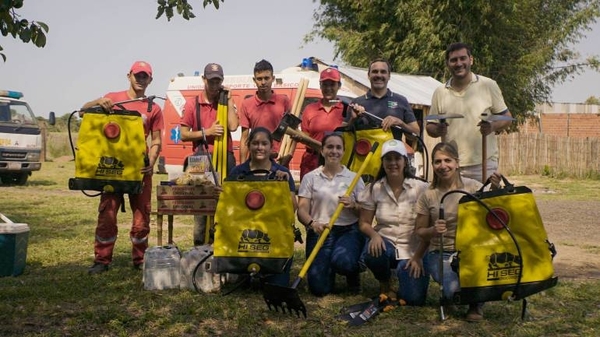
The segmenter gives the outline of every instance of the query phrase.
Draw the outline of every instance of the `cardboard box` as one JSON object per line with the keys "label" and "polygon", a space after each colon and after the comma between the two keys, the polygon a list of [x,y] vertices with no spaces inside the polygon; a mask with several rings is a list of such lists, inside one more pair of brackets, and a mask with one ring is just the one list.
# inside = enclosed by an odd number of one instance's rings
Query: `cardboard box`
{"label": "cardboard box", "polygon": [[190,173],[200,173],[204,174],[210,172],[210,161],[208,155],[198,155],[192,156],[187,157],[188,161],[188,165],[186,171]]}
{"label": "cardboard box", "polygon": [[158,185],[156,194],[158,200],[190,199],[206,199],[213,198],[214,192],[214,185]]}
{"label": "cardboard box", "polygon": [[26,264],[27,250],[29,231],[29,225],[22,223],[14,223],[2,214],[0,214],[0,219],[6,223],[0,223],[0,276],[17,276],[23,273]]}
{"label": "cardboard box", "polygon": [[159,185],[157,188],[157,210],[159,213],[210,215],[215,215],[217,201],[214,197],[214,185],[199,185],[195,186],[187,185]]}
{"label": "cardboard box", "polygon": [[216,208],[217,200],[213,199],[177,199],[173,200],[157,200],[157,208],[159,213],[168,214],[168,213],[179,214],[213,215],[214,215]]}

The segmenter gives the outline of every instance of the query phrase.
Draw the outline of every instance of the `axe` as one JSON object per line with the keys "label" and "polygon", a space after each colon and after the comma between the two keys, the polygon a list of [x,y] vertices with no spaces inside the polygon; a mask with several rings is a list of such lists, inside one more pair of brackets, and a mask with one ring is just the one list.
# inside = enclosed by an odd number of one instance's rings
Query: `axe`
{"label": "axe", "polygon": [[302,132],[296,129],[301,122],[301,119],[294,115],[289,113],[285,113],[277,128],[273,131],[272,136],[276,141],[281,141],[284,135],[287,134],[293,136],[301,142],[309,146],[314,149],[321,149],[321,142],[314,139],[308,136]]}
{"label": "axe", "polygon": [[428,121],[435,120],[439,120],[440,123],[445,123],[447,118],[448,119],[459,118],[464,118],[464,116],[459,114],[451,113],[447,113],[445,114],[433,115],[429,115],[425,117],[425,120]]}

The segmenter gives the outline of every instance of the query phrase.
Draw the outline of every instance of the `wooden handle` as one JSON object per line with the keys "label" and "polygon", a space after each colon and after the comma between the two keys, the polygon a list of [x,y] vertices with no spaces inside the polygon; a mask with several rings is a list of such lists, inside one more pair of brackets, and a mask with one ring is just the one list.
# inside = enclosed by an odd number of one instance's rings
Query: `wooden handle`
{"label": "wooden handle", "polygon": [[321,148],[322,144],[320,141],[315,140],[315,139],[310,137],[301,131],[294,129],[288,127],[286,130],[286,134],[300,138],[300,142],[301,142],[310,146],[313,147]]}

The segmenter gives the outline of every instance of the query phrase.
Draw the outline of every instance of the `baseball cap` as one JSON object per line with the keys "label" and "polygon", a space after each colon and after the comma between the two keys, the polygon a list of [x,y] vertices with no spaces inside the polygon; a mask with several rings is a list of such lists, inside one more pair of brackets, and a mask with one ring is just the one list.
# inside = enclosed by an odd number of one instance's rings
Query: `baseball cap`
{"label": "baseball cap", "polygon": [[151,77],[152,77],[152,68],[149,63],[142,61],[136,61],[132,66],[130,70],[131,73],[136,74],[141,72],[145,72],[146,73]]}
{"label": "baseball cap", "polygon": [[222,79],[224,78],[224,74],[221,65],[214,63],[210,63],[205,66],[204,71],[204,77],[207,79],[219,78]]}
{"label": "baseball cap", "polygon": [[407,151],[405,146],[403,142],[398,140],[392,139],[385,142],[382,147],[381,157],[384,157],[387,153],[391,152],[395,152],[403,156],[407,156]]}
{"label": "baseball cap", "polygon": [[324,70],[323,70],[320,75],[320,81],[331,80],[336,82],[340,82],[341,80],[341,76],[338,70],[334,68],[328,68]]}

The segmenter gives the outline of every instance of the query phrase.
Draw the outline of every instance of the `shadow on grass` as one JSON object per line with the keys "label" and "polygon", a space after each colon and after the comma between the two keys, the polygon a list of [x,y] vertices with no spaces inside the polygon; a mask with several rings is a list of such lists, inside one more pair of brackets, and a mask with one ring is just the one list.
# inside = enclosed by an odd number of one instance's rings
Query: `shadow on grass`
{"label": "shadow on grass", "polygon": [[55,181],[51,180],[43,180],[37,179],[35,180],[30,180],[27,184],[27,186],[32,186],[30,187],[39,186],[50,186],[57,185],[57,183]]}
{"label": "shadow on grass", "polygon": [[[573,335],[588,335],[598,325],[590,324],[588,308],[595,306],[589,300],[586,309],[585,298],[598,295],[598,284],[583,291],[581,286],[561,285],[540,295],[531,297],[529,307],[530,315],[526,321],[520,321],[520,303],[494,302],[485,305],[486,322],[470,324],[463,321],[462,312],[441,323],[438,318],[437,289],[432,283],[426,307],[404,307],[382,314],[363,326],[354,328],[335,318],[341,307],[364,301],[365,297],[339,294],[316,298],[300,287],[298,292],[309,310],[307,319],[268,310],[259,291],[239,290],[227,296],[216,294],[199,294],[191,290],[177,290],[147,291],[143,289],[142,272],[132,269],[126,245],[122,245],[109,271],[102,274],[91,276],[87,274],[88,261],[52,265],[34,258],[27,266],[22,276],[0,278],[0,335],[5,336],[209,336],[454,336],[462,335],[481,336],[516,336],[549,335],[567,331]],[[362,273],[362,281],[369,289],[376,284],[369,273]],[[595,293],[588,292],[595,287]]]}

